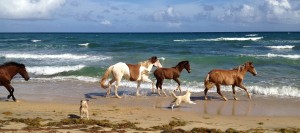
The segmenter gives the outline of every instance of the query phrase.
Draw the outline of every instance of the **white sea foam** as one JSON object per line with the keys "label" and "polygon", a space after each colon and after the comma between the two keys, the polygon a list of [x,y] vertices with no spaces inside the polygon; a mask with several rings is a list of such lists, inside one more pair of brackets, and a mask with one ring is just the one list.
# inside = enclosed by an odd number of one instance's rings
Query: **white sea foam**
{"label": "white sea foam", "polygon": [[30,40],[33,42],[41,42],[43,40]]}
{"label": "white sea foam", "polygon": [[280,46],[266,46],[267,48],[274,49],[291,49],[295,47],[296,46],[290,45],[284,45]]}
{"label": "white sea foam", "polygon": [[75,80],[87,82],[91,82],[96,83],[94,82],[99,82],[99,78],[90,77],[86,76],[56,76],[58,77],[53,77],[52,79],[65,81],[68,80]]}
{"label": "white sea foam", "polygon": [[253,37],[258,35],[256,34],[249,34],[245,36],[248,36]]}
{"label": "white sea foam", "polygon": [[295,54],[293,55],[289,55],[277,54],[267,53],[269,54],[261,55],[247,55],[241,54],[241,56],[246,56],[261,57],[266,57],[273,58],[278,57],[292,59],[300,59],[300,55]]}
{"label": "white sea foam", "polygon": [[84,43],[82,44],[77,44],[80,46],[85,46],[85,47],[89,46],[89,43]]}
{"label": "white sea foam", "polygon": [[290,55],[276,54],[269,53],[266,55],[256,55],[259,56],[274,57],[279,57],[293,59],[299,59],[300,57],[300,55]]}
{"label": "white sea foam", "polygon": [[248,86],[248,90],[249,89],[251,93],[262,95],[273,96],[281,96],[296,97],[300,97],[300,90],[298,88],[289,86],[283,86],[269,87],[253,86]]}
{"label": "white sea foam", "polygon": [[197,41],[255,41],[263,39],[263,37],[220,37],[220,38],[204,39],[190,39],[192,40],[186,39],[180,39],[174,40],[172,41],[179,42],[187,42],[192,41],[190,42]]}
{"label": "white sea foam", "polygon": [[9,53],[7,54],[0,54],[0,58],[2,55],[2,57],[14,59],[35,59],[39,60],[48,59],[60,59],[77,60],[83,59],[86,60],[104,60],[111,59],[111,57],[103,56],[92,56],[84,54],[85,55],[69,54],[29,54],[25,53],[17,54],[13,53]]}
{"label": "white sea foam", "polygon": [[85,65],[77,65],[75,66],[42,66],[28,67],[26,68],[29,73],[32,73],[36,75],[51,75],[63,72],[74,71],[79,70],[85,67]]}

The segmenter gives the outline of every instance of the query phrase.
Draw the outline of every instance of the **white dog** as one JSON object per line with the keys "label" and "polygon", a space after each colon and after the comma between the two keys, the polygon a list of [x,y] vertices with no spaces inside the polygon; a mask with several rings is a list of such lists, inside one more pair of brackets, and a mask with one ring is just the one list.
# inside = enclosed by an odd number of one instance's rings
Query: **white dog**
{"label": "white dog", "polygon": [[172,91],[171,95],[175,98],[171,103],[170,105],[172,109],[172,111],[174,106],[178,106],[179,105],[183,102],[183,103],[196,104],[196,103],[190,100],[191,92],[188,90],[187,90],[185,95],[179,96],[175,96],[177,95],[173,92],[175,91]]}
{"label": "white dog", "polygon": [[88,106],[88,100],[81,100],[80,105],[80,117],[81,119],[85,117],[88,119],[89,119]]}

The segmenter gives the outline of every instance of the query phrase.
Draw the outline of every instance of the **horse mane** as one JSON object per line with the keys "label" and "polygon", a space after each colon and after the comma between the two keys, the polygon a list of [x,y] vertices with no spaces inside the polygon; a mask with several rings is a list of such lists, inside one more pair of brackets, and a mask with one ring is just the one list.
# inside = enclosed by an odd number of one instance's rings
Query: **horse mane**
{"label": "horse mane", "polygon": [[2,65],[0,67],[9,66],[15,66],[21,68],[25,68],[25,65],[23,64],[18,63],[14,62],[7,62]]}
{"label": "horse mane", "polygon": [[189,61],[185,60],[187,61],[182,61],[177,64],[176,66],[183,65],[187,63],[189,63]]}
{"label": "horse mane", "polygon": [[152,64],[150,60],[147,60],[140,62],[137,64],[144,66],[150,66],[148,65]]}
{"label": "horse mane", "polygon": [[241,64],[243,65],[240,65],[236,67],[235,67],[231,70],[238,70],[238,72],[239,72],[245,68],[245,64]]}

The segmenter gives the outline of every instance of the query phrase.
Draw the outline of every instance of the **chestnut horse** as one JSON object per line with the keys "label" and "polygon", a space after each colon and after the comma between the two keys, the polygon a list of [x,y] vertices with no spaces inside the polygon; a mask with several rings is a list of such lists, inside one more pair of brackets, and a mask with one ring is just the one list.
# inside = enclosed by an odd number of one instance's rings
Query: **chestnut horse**
{"label": "chestnut horse", "polygon": [[235,93],[235,86],[237,86],[241,88],[246,91],[247,94],[249,99],[251,99],[251,96],[243,84],[243,80],[246,73],[249,72],[254,76],[258,75],[257,74],[252,62],[246,62],[246,63],[237,67],[232,70],[225,70],[215,69],[210,71],[207,75],[204,81],[205,90],[204,91],[205,96],[205,100],[207,100],[207,91],[215,85],[216,85],[218,95],[219,94],[226,102],[227,100],[227,98],[222,95],[220,88],[221,85],[232,85],[233,96],[236,101],[237,99]]}
{"label": "chestnut horse", "polygon": [[16,103],[16,99],[13,93],[14,93],[14,89],[10,84],[12,79],[15,75],[19,73],[27,82],[29,79],[29,77],[24,64],[20,64],[15,62],[7,62],[0,66],[0,86],[4,86],[9,92],[10,93],[7,97],[8,100],[11,96]]}
{"label": "chestnut horse", "polygon": [[[121,98],[118,94],[117,89],[118,91],[118,87],[123,76],[124,76],[125,79],[132,81],[137,81],[137,88],[136,95],[139,96],[139,90],[141,82],[143,81],[152,83],[152,92],[154,89],[154,83],[147,77],[149,77],[149,73],[151,70],[153,66],[153,65],[159,68],[160,67],[162,67],[157,57],[155,56],[154,56],[149,59],[145,61],[141,62],[137,64],[128,64],[121,62],[120,62],[109,67],[104,74],[100,82],[101,83],[101,87],[105,89],[108,88],[109,88],[107,91],[106,96],[109,96],[111,91],[111,86],[116,80],[116,83],[114,87],[115,91],[115,95],[117,98]],[[110,74],[112,74],[112,78],[106,86],[105,83]]]}
{"label": "chestnut horse", "polygon": [[[163,89],[162,90],[162,86],[164,79],[172,79],[178,83],[178,87],[175,89],[177,90],[179,89],[181,94],[181,91],[180,82],[178,78],[179,78],[181,73],[183,69],[186,69],[189,74],[191,71],[189,61],[180,61],[176,66],[169,68],[159,68],[154,71],[154,75],[157,81],[156,83],[156,87],[157,89],[160,88],[164,94],[166,96],[167,96]],[[159,90],[158,89],[158,94],[161,95]]]}

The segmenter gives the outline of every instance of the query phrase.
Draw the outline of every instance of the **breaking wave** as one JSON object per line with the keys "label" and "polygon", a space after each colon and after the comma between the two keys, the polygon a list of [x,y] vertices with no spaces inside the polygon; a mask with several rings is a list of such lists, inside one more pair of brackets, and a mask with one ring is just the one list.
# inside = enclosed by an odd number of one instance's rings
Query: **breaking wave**
{"label": "breaking wave", "polygon": [[190,40],[188,39],[184,39],[172,40],[175,42],[187,42],[192,41],[190,42],[195,41],[255,41],[263,39],[263,37],[231,37],[233,38],[229,37],[228,38],[226,37],[220,37],[220,38],[204,39],[194,39]]}
{"label": "breaking wave", "polygon": [[292,49],[296,46],[290,45],[283,45],[281,46],[264,46],[271,49]]}
{"label": "breaking wave", "polygon": [[85,67],[85,65],[77,65],[75,66],[44,66],[28,67],[26,68],[28,72],[36,75],[51,75],[60,73],[64,72],[73,71],[79,70]]}

